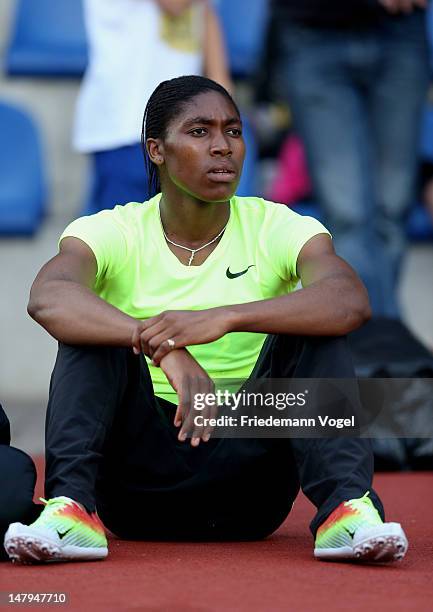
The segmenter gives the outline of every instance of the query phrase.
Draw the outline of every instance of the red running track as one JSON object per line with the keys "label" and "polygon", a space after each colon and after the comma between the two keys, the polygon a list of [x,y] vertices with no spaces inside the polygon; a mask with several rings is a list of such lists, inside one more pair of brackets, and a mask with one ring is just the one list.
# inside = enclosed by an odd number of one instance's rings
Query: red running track
{"label": "red running track", "polygon": [[[387,566],[364,566],[316,561],[312,555],[312,538],[307,527],[314,513],[313,507],[303,496],[299,496],[292,513],[278,531],[265,541],[248,543],[178,543],[126,542],[110,539],[110,555],[105,561],[37,566],[14,566],[8,563],[0,563],[0,590],[18,592],[66,592],[69,598],[68,611],[90,611],[133,610],[160,612],[180,611],[185,612],[234,611],[238,612],[311,611],[319,610],[372,612],[413,610],[418,612],[433,611],[433,473],[378,474],[374,484],[386,507],[388,519],[402,522],[409,538],[410,548],[406,559],[399,564]],[[41,481],[39,477],[37,493],[41,495]],[[52,605],[37,608],[54,610]]]}

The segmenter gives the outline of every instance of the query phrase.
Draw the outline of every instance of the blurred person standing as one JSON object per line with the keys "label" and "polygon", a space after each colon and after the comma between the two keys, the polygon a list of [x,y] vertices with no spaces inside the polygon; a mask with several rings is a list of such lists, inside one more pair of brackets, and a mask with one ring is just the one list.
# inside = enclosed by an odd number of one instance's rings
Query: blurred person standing
{"label": "blurred person standing", "polygon": [[159,82],[186,74],[205,75],[232,90],[222,34],[216,14],[208,0],[84,0],[85,18],[89,44],[89,64],[79,93],[76,111],[73,144],[76,151],[92,154],[93,172],[90,198],[85,213],[90,214],[131,201],[143,201],[149,198],[138,129],[146,102]]}
{"label": "blurred person standing", "polygon": [[405,248],[405,218],[415,195],[417,158],[421,112],[426,94],[429,76],[428,53],[425,22],[427,0],[273,0],[271,28],[275,31],[278,54],[275,83],[280,92],[290,103],[296,128],[304,142],[315,195],[324,212],[327,224],[333,235],[337,253],[355,268],[367,286],[374,315],[399,317],[397,294],[399,272]]}

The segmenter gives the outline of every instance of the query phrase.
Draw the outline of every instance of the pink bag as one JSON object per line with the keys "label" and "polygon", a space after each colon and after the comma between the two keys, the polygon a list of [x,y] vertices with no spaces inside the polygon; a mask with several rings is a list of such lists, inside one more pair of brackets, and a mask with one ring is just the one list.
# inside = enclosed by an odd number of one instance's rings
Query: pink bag
{"label": "pink bag", "polygon": [[296,135],[290,134],[286,139],[282,145],[278,159],[276,175],[267,192],[266,197],[272,201],[292,205],[311,194],[311,182],[308,173],[307,164],[303,145],[300,139]]}

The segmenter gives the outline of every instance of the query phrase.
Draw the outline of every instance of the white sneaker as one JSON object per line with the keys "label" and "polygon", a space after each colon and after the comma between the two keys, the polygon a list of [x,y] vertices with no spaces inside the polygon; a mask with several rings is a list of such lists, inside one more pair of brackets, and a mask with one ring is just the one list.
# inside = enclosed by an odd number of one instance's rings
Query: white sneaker
{"label": "white sneaker", "polygon": [[383,522],[367,493],[362,498],[350,500],[339,505],[317,531],[315,543],[314,557],[325,560],[354,560],[372,562],[391,562],[403,559],[408,549],[408,541],[400,524],[392,522],[388,523]]}
{"label": "white sneaker", "polygon": [[35,522],[28,526],[21,523],[12,523],[5,534],[4,543],[5,550],[12,561],[21,563],[56,562],[78,560],[95,560],[104,558],[108,555],[107,541],[103,526],[96,514],[90,514],[78,503],[67,497],[57,497],[48,501],[41,499],[46,505],[40,516]]}

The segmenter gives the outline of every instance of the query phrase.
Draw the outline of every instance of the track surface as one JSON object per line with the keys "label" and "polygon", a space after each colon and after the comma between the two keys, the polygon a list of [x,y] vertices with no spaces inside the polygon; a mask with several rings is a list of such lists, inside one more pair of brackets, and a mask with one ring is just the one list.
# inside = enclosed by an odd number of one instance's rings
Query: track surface
{"label": "track surface", "polygon": [[[110,555],[106,561],[42,566],[13,566],[8,563],[0,563],[0,590],[18,592],[67,592],[69,600],[68,606],[37,606],[36,609],[62,609],[86,611],[137,610],[157,612],[258,611],[268,612],[288,610],[301,611],[331,610],[372,612],[414,610],[418,612],[431,611],[433,598],[433,473],[377,474],[375,486],[385,505],[388,520],[402,522],[408,536],[410,545],[408,555],[402,563],[389,566],[362,566],[346,563],[319,562],[312,557],[312,538],[307,527],[315,509],[302,495],[298,497],[291,515],[277,532],[265,541],[248,543],[170,543],[110,541]],[[36,493],[42,494],[40,477]],[[8,605],[9,609],[22,607]]]}

